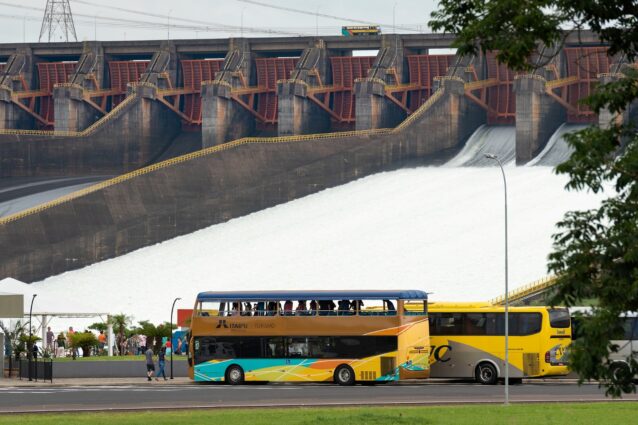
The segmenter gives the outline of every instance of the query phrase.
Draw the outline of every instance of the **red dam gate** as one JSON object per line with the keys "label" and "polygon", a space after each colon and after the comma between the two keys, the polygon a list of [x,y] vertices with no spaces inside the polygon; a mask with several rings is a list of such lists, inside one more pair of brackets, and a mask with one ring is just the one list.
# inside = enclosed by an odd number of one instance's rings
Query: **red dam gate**
{"label": "red dam gate", "polygon": [[223,59],[216,59],[214,60],[182,60],[181,63],[183,75],[183,87],[193,92],[184,95],[182,110],[185,115],[189,118],[191,123],[201,124],[202,120],[201,95],[201,82],[214,80],[216,73],[220,71],[223,64]]}
{"label": "red dam gate", "polygon": [[449,67],[454,64],[455,55],[407,55],[410,83],[410,85],[414,85],[418,86],[418,90],[409,90],[408,109],[413,112],[426,102],[433,92],[434,78],[440,76],[445,76]]}
{"label": "red dam gate", "polygon": [[278,80],[288,79],[294,69],[299,58],[258,58],[255,60],[257,75],[257,85],[260,90],[257,96],[257,113],[263,117],[266,124],[273,124],[277,122],[278,112],[278,101],[276,92]]}
{"label": "red dam gate", "polygon": [[39,114],[47,123],[52,124],[54,120],[54,102],[52,97],[54,85],[68,82],[69,78],[74,72],[77,62],[42,62],[37,64],[38,68],[39,84],[40,90],[48,94],[40,98],[40,103]]}
{"label": "red dam gate", "polygon": [[332,70],[333,85],[335,89],[332,101],[332,109],[336,115],[340,116],[342,122],[354,122],[355,116],[354,81],[358,78],[366,78],[368,71],[372,66],[376,57],[372,56],[350,57],[342,57],[336,56],[330,58]]}
{"label": "red dam gate", "polygon": [[126,97],[127,89],[127,84],[133,82],[138,82],[149,65],[149,61],[109,61],[110,85],[113,93],[111,105],[114,107],[118,105]]}
{"label": "red dam gate", "polygon": [[488,125],[514,125],[515,121],[516,104],[513,89],[513,81],[516,73],[508,68],[503,64],[498,63],[496,59],[496,52],[487,52],[486,57],[487,79],[495,79],[495,84],[487,87],[487,103],[488,107],[487,116],[487,121]]}
{"label": "red dam gate", "polygon": [[567,87],[567,101],[573,108],[568,110],[567,117],[567,121],[571,123],[591,123],[596,121],[596,116],[587,105],[580,104],[579,101],[592,93],[594,87],[598,82],[598,74],[609,72],[610,64],[610,58],[606,47],[590,47],[584,48],[565,48],[564,51],[566,62],[566,67],[567,77],[578,77],[578,82]]}

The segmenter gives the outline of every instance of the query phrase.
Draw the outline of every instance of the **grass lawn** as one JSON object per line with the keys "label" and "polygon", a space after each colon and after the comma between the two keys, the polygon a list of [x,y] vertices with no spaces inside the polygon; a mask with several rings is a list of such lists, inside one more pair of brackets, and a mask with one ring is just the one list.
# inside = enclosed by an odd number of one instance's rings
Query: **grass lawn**
{"label": "grass lawn", "polygon": [[607,424],[633,424],[638,416],[638,402],[616,402],[614,403],[546,404],[490,405],[414,407],[313,408],[275,409],[250,409],[179,411],[162,411],[131,413],[85,413],[77,414],[0,416],[0,424],[56,424],[60,423],[115,424],[119,425],[149,423],[154,425],[197,424],[221,423],[225,425],[322,424],[364,424],[371,425],[382,424],[431,425],[435,424],[478,425],[504,424],[511,425],[590,424],[594,425]]}

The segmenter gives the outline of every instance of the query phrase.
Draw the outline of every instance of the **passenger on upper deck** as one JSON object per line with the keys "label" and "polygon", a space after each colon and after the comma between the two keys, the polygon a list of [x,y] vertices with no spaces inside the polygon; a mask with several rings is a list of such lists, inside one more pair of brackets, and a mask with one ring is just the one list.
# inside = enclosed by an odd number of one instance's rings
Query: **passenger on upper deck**
{"label": "passenger on upper deck", "polygon": [[362,300],[356,300],[351,303],[352,310],[354,311],[354,314],[360,313],[364,304]]}
{"label": "passenger on upper deck", "polygon": [[338,302],[338,315],[351,315],[350,308],[350,301],[348,300],[342,300]]}
{"label": "passenger on upper deck", "polygon": [[229,315],[232,316],[239,316],[240,314],[240,310],[241,310],[239,302],[234,302],[233,301],[232,308]]}
{"label": "passenger on upper deck", "polygon": [[308,315],[307,307],[306,305],[306,301],[304,300],[299,300],[298,303],[298,305],[295,311],[295,315],[299,316]]}
{"label": "passenger on upper deck", "polygon": [[310,303],[309,308],[310,308],[309,315],[316,315],[318,306],[316,301],[314,300],[313,299]]}
{"label": "passenger on upper deck", "polygon": [[276,315],[277,309],[277,303],[273,301],[269,301],[271,302],[268,302],[266,314],[268,316],[272,316]]}
{"label": "passenger on upper deck", "polygon": [[385,301],[387,307],[387,311],[388,315],[396,315],[396,309],[393,303],[389,300],[384,300],[384,303]]}
{"label": "passenger on upper deck", "polygon": [[293,304],[291,300],[286,300],[288,301],[285,301],[283,309],[283,315],[286,316],[292,316],[293,314]]}
{"label": "passenger on upper deck", "polygon": [[257,302],[255,305],[255,316],[262,316],[264,315],[265,303],[263,302]]}
{"label": "passenger on upper deck", "polygon": [[241,315],[244,316],[251,316],[252,314],[252,306],[250,302],[245,302],[245,306],[244,311],[241,312]]}
{"label": "passenger on upper deck", "polygon": [[319,315],[323,316],[328,315],[334,315],[334,310],[336,306],[336,304],[331,300],[321,300],[323,301],[319,301]]}

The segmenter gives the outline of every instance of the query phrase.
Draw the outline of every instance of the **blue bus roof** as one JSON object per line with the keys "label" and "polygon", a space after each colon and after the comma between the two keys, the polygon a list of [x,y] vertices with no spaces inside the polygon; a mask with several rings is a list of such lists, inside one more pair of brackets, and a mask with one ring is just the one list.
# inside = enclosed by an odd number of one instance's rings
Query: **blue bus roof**
{"label": "blue bus roof", "polygon": [[419,290],[338,290],[332,291],[323,290],[308,291],[247,291],[225,292],[203,292],[198,294],[197,301],[270,301],[293,300],[340,300],[344,299],[355,300],[388,299],[415,300],[427,300],[427,292]]}

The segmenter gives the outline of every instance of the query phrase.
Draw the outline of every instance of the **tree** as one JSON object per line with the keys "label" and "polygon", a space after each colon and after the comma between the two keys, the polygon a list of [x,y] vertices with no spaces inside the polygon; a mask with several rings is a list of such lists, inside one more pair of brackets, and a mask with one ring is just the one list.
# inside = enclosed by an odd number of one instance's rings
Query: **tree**
{"label": "tree", "polygon": [[95,330],[99,332],[101,331],[103,332],[107,332],[108,328],[108,326],[106,323],[102,322],[98,322],[91,324],[88,328],[88,329]]}
{"label": "tree", "polygon": [[96,348],[98,344],[98,341],[96,337],[93,333],[89,331],[83,332],[77,332],[72,335],[71,342],[71,346],[75,348],[81,348],[83,353],[83,357],[89,357],[92,348]]}
{"label": "tree", "polygon": [[[163,336],[169,338],[171,335],[171,328],[169,322],[165,322],[159,325],[155,325],[149,321],[139,321],[139,327],[134,331],[138,334],[146,336],[146,343],[148,347],[154,347],[155,352],[160,350]],[[172,329],[177,328],[174,323]]]}
{"label": "tree", "polygon": [[[590,318],[583,325],[582,338],[574,343],[571,352],[571,367],[579,373],[580,380],[597,379],[605,385],[608,395],[618,396],[623,392],[636,392],[631,377],[638,372],[638,366],[632,358],[627,359],[630,369],[624,374],[616,374],[608,356],[617,349],[610,341],[619,334],[618,316],[624,312],[638,310],[638,143],[634,121],[618,119],[638,97],[638,73],[629,69],[615,81],[598,85],[592,96],[584,101],[597,113],[606,109],[614,116],[607,127],[591,127],[570,136],[568,142],[574,150],[569,160],[555,168],[557,173],[570,175],[567,190],[589,190],[597,193],[604,190],[609,197],[596,210],[568,212],[558,224],[559,232],[553,236],[553,250],[549,258],[548,269],[558,277],[557,291],[551,303],[574,306],[595,298],[597,304]],[[630,63],[635,59],[638,47],[638,1],[560,0],[441,0],[440,9],[432,14],[431,26],[434,30],[459,34],[455,44],[459,54],[475,54],[481,51],[497,51],[497,59],[515,70],[532,70],[552,58],[548,57],[539,62],[533,58],[543,51],[541,44],[550,48],[545,51],[558,51],[568,34],[578,35],[586,27],[609,46],[610,55],[623,56]]]}
{"label": "tree", "polygon": [[127,335],[128,331],[129,333],[128,327],[131,323],[132,319],[131,317],[124,314],[116,314],[118,315],[111,316],[109,320],[112,325],[117,336],[116,338],[117,342],[118,350],[120,355],[124,355],[124,347]]}

